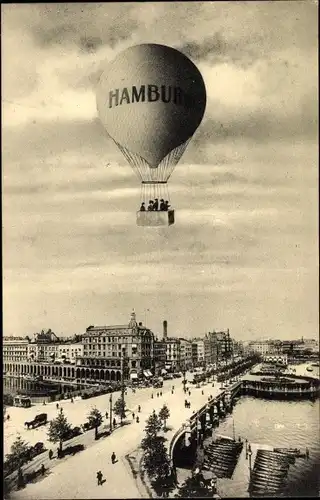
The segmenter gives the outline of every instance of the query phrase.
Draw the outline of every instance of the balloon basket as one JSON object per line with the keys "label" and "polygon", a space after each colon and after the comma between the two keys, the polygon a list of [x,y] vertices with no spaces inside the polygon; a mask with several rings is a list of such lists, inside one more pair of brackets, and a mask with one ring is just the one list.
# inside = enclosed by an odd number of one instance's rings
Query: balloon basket
{"label": "balloon basket", "polygon": [[174,210],[167,211],[137,211],[137,226],[153,227],[168,226],[174,224]]}

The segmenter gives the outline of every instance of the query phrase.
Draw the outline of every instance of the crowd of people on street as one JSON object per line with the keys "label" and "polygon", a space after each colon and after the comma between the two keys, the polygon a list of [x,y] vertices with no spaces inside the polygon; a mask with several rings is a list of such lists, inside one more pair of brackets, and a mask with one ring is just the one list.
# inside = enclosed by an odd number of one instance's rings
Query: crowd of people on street
{"label": "crowd of people on street", "polygon": [[159,211],[157,210],[164,211],[168,211],[170,206],[169,202],[168,200],[160,199],[160,205],[158,198],[155,198],[155,200],[150,200],[147,208],[147,210],[145,206],[145,202],[141,203],[140,211]]}

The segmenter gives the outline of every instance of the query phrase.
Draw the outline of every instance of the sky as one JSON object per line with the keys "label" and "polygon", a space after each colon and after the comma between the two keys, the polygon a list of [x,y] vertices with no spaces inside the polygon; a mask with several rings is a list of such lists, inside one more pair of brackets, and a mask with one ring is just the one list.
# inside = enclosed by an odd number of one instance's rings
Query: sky
{"label": "sky", "polygon": [[[161,337],[163,319],[168,321],[168,335],[188,338],[227,328],[235,339],[318,337],[319,320],[318,259],[318,88],[317,5],[316,1],[220,2],[12,4],[2,5],[2,198],[3,230],[3,335],[27,335],[48,327],[61,336],[83,333],[88,325],[128,324],[133,307],[138,318]],[[133,171],[104,131],[97,118],[95,90],[102,68],[126,47],[147,42],[171,45],[190,57],[202,73],[208,93],[205,117],[170,180],[170,198],[175,209],[175,225],[159,229],[137,227],[135,222],[141,189]]]}

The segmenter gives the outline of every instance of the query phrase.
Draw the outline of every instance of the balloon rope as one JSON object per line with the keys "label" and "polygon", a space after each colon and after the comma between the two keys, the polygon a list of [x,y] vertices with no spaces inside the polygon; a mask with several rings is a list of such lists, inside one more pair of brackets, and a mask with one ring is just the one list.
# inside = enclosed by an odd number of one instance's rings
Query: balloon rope
{"label": "balloon rope", "polygon": [[175,167],[181,158],[189,143],[191,139],[190,137],[187,141],[170,152],[164,159],[161,163],[164,169],[163,180],[168,180],[172,174]]}
{"label": "balloon rope", "polygon": [[134,159],[128,150],[117,143],[116,143],[119,148],[123,154],[137,176],[139,180],[142,180],[142,176],[138,166],[135,159]]}

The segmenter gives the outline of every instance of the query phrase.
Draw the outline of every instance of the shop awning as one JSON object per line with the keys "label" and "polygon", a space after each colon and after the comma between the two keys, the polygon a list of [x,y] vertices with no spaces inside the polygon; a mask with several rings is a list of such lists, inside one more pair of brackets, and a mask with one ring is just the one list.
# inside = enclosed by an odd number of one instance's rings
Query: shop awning
{"label": "shop awning", "polygon": [[152,375],[150,371],[148,370],[144,370],[146,371],[143,371],[144,376],[148,378],[151,377],[152,377]]}
{"label": "shop awning", "polygon": [[137,373],[131,373],[130,375],[130,379],[137,379],[138,377]]}

